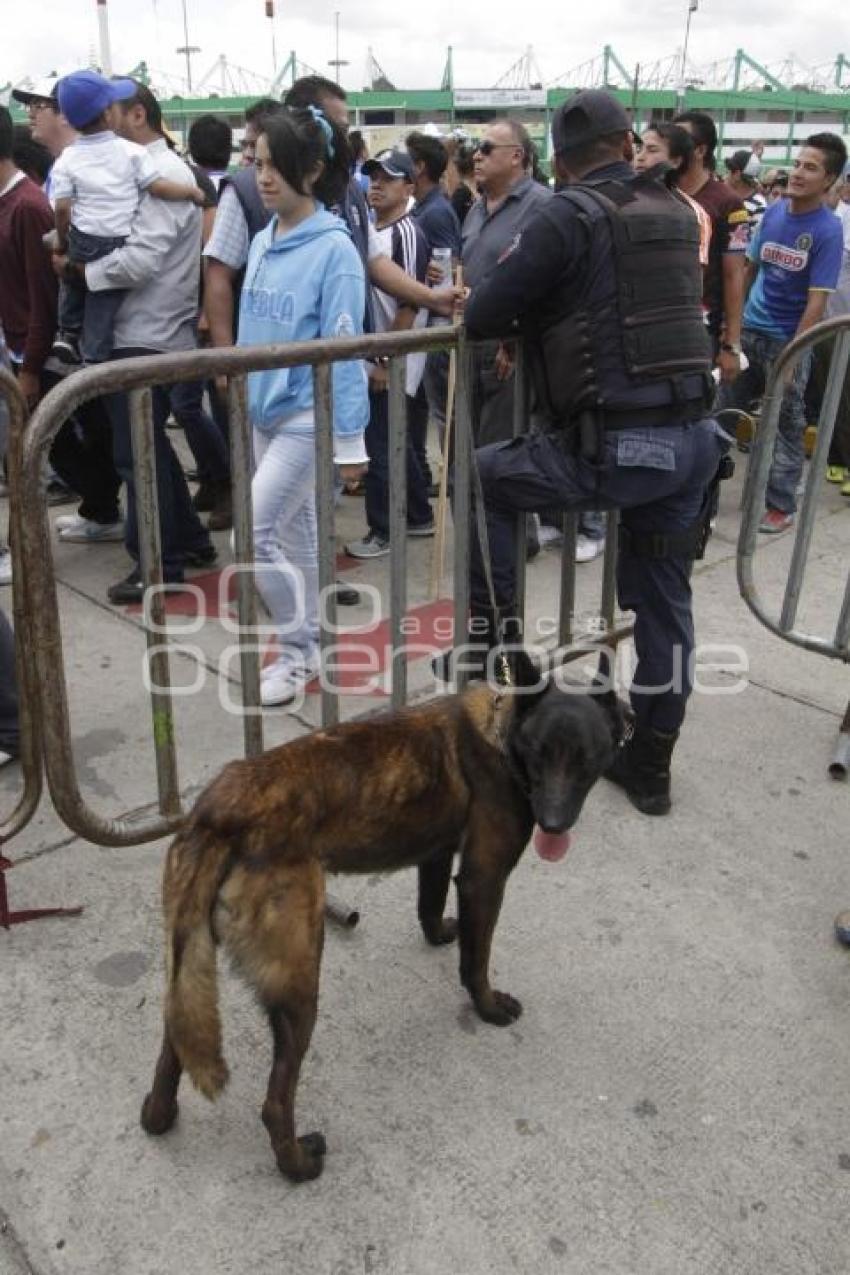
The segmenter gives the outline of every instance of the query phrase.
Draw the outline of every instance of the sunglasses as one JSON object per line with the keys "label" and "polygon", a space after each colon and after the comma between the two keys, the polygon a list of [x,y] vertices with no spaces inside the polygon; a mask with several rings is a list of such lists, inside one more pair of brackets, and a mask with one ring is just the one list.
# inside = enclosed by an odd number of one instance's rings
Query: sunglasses
{"label": "sunglasses", "polygon": [[476,151],[485,157],[490,155],[494,150],[504,148],[521,150],[522,148],[516,143],[495,143],[488,139],[486,139],[477,145]]}

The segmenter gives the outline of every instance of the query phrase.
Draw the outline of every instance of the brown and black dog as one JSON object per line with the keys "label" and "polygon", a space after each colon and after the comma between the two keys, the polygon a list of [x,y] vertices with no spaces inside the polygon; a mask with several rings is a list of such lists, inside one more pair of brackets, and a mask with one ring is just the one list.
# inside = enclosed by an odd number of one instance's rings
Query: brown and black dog
{"label": "brown and black dog", "polygon": [[[167,977],[164,1038],[152,1088],[142,1107],[141,1124],[151,1135],[167,1132],[177,1117],[176,1093],[183,1068],[200,1091],[212,1100],[227,1082],[217,1001],[216,944],[221,943],[266,1010],[273,1035],[274,1060],[262,1114],[281,1173],[298,1182],[322,1172],[325,1142],[318,1132],[296,1137],[294,1109],[299,1070],[315,1023],[323,936],[325,872],[372,873],[419,867],[418,917],[427,941],[436,945],[459,939],[461,980],[483,1020],[506,1026],[522,1013],[519,1001],[489,985],[488,969],[492,939],[507,878],[528,843],[535,823],[550,837],[573,826],[588,791],[613,758],[613,729],[595,698],[540,680],[528,669],[522,686],[507,694],[484,685],[421,706],[309,734],[258,757],[229,764],[205,791],[167,853],[163,884]],[[457,922],[443,917],[455,852],[460,854]]]}

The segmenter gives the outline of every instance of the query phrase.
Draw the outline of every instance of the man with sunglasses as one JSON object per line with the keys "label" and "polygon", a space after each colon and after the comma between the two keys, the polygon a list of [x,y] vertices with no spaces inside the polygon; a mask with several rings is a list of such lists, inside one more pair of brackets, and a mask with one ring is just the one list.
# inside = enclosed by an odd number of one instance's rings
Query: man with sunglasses
{"label": "man with sunglasses", "polygon": [[[670,761],[692,685],[694,642],[689,576],[704,535],[707,490],[730,441],[706,414],[712,391],[709,344],[702,316],[698,225],[691,211],[657,176],[632,170],[633,141],[629,117],[619,102],[600,89],[575,93],[554,115],[552,130],[557,175],[564,187],[525,222],[499,261],[473,291],[466,312],[470,333],[491,336],[517,324],[526,344],[544,426],[540,431],[477,451],[489,538],[494,598],[477,549],[472,558],[470,642],[490,644],[522,636],[515,595],[515,518],[519,510],[617,508],[622,510],[618,568],[619,605],[635,612],[634,639],[638,660],[630,693],[636,726],[608,773],[643,814],[662,815],[670,810]],[[599,673],[607,683],[611,671],[603,655]]]}
{"label": "man with sunglasses", "polygon": [[[534,212],[553,195],[550,189],[533,180],[531,142],[527,130],[516,120],[506,118],[492,121],[474,152],[474,174],[480,197],[467,213],[462,232],[462,259],[465,285],[475,290],[509,248]],[[494,339],[475,349],[473,356],[472,407],[474,436],[478,446],[512,437],[514,385],[511,348]]]}

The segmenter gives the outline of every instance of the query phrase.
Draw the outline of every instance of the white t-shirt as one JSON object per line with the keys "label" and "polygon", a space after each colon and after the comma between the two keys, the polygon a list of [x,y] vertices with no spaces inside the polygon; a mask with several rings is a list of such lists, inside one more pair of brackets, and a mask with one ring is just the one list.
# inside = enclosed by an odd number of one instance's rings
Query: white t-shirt
{"label": "white t-shirt", "polygon": [[141,194],[159,175],[146,148],[121,138],[109,130],[96,134],[82,135],[62,152],[51,170],[51,197],[54,201],[68,198],[73,201],[71,223],[77,229],[88,234],[104,237],[127,237]]}

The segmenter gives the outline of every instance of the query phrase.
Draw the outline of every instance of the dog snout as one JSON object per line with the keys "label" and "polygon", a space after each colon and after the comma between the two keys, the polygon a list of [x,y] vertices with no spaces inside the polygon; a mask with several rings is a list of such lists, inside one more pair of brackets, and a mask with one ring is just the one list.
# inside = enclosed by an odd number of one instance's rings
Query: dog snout
{"label": "dog snout", "polygon": [[569,830],[575,823],[578,813],[571,803],[567,804],[549,801],[540,803],[533,803],[533,812],[538,825],[545,833],[559,834]]}

